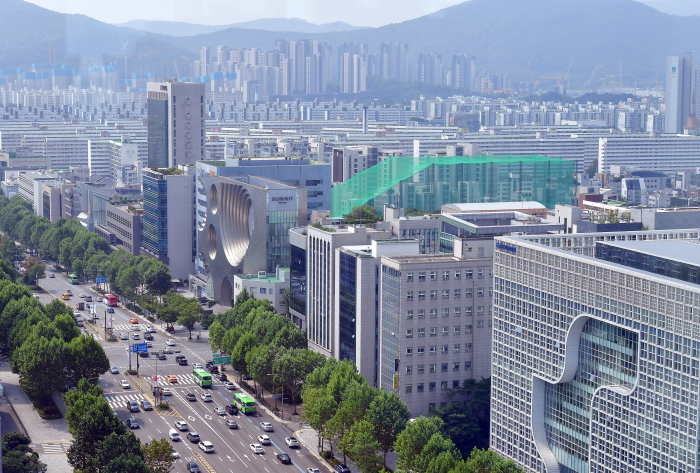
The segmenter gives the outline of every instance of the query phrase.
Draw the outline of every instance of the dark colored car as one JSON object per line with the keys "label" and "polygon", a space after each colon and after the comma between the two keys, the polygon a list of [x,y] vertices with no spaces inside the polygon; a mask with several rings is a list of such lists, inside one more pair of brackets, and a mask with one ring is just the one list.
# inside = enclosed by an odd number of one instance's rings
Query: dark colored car
{"label": "dark colored car", "polygon": [[184,366],[188,364],[188,363],[187,359],[183,358],[181,358],[178,362],[179,365]]}
{"label": "dark colored car", "polygon": [[196,401],[196,397],[195,394],[191,393],[187,393],[186,398],[187,396],[188,401],[192,402]]}
{"label": "dark colored car", "polygon": [[221,373],[218,378],[219,378],[220,381],[227,381],[228,379],[227,375],[223,373]]}
{"label": "dark colored car", "polygon": [[142,352],[138,354],[140,355],[138,356],[143,357],[149,357],[149,353],[147,352]]}
{"label": "dark colored car", "polygon": [[144,335],[144,339],[147,340],[151,341],[155,338],[149,333],[145,333]]}
{"label": "dark colored car", "polygon": [[209,360],[205,362],[205,367],[208,369],[213,366],[213,364],[212,360]]}
{"label": "dark colored car", "polygon": [[200,471],[200,469],[196,462],[190,462],[188,463],[187,464],[187,471],[191,472],[192,473],[199,473]]}
{"label": "dark colored car", "polygon": [[176,361],[179,361],[181,359],[187,358],[183,355],[177,355],[175,358]]}
{"label": "dark colored car", "polygon": [[337,464],[334,469],[335,469],[336,472],[341,473],[351,473],[349,468],[346,466],[341,464]]}
{"label": "dark colored car", "polygon": [[158,355],[158,359],[161,360],[166,360],[167,358],[165,354],[161,353]]}
{"label": "dark colored car", "polygon": [[152,410],[153,408],[153,407],[149,401],[145,400],[142,400],[140,404],[142,409],[145,411],[148,410]]}
{"label": "dark colored car", "polygon": [[292,462],[290,457],[289,456],[289,455],[282,453],[281,453],[277,455],[277,459],[283,464],[291,464]]}
{"label": "dark colored car", "polygon": [[209,368],[209,372],[212,374],[218,374],[219,372],[219,371],[218,367],[214,366],[212,366]]}
{"label": "dark colored car", "polygon": [[194,443],[198,442],[200,441],[200,437],[198,433],[197,432],[189,431],[186,436],[188,440]]}
{"label": "dark colored car", "polygon": [[132,418],[130,418],[125,421],[125,422],[127,426],[131,429],[137,429],[139,428],[139,424],[136,419]]}
{"label": "dark colored car", "polygon": [[108,313],[114,313],[114,309],[110,307],[107,310]]}
{"label": "dark colored car", "polygon": [[226,412],[230,415],[237,415],[238,413],[238,409],[236,405],[230,404],[231,405],[226,405],[225,408]]}

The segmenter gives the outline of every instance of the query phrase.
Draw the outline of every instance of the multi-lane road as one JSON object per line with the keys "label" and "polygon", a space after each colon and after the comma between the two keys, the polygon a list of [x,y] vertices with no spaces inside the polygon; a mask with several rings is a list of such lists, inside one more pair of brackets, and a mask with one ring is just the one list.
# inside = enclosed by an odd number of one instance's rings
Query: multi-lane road
{"label": "multi-lane road", "polygon": [[[328,471],[306,448],[289,448],[284,441],[300,424],[289,425],[278,422],[259,406],[254,415],[218,416],[213,409],[232,404],[233,394],[240,391],[237,385],[234,391],[225,390],[224,383],[215,378],[212,388],[202,389],[192,380],[193,363],[204,363],[212,358],[212,352],[205,341],[176,339],[173,351],[188,358],[188,365],[180,366],[175,359],[176,354],[168,354],[166,360],[157,361],[154,356],[139,359],[139,377],[152,384],[157,369],[160,386],[168,386],[173,394],[167,398],[173,409],[165,413],[154,410],[130,413],[128,406],[130,400],[141,401],[146,399],[136,388],[122,389],[119,382],[125,378],[121,373],[130,368],[128,346],[134,343],[144,343],[144,328],[149,325],[147,320],[140,318],[141,331],[134,331],[129,321],[134,315],[120,307],[115,308],[114,314],[106,313],[108,307],[103,303],[95,302],[99,318],[97,335],[112,365],[119,368],[120,374],[106,374],[101,377],[100,384],[110,405],[123,421],[133,416],[141,426],[133,431],[144,443],[167,435],[177,421],[186,421],[190,431],[197,431],[202,441],[210,441],[214,446],[214,452],[205,453],[198,448],[198,444],[187,440],[186,431],[181,432],[181,441],[170,442],[180,456],[173,471],[185,473],[187,461],[196,461],[202,471],[207,471],[199,458],[204,458],[214,472],[247,473],[307,473],[307,468],[317,468],[323,473]],[[81,300],[80,293],[96,297],[88,285],[70,285],[64,274],[54,271],[49,265],[47,275],[54,274],[54,278],[47,277],[39,282],[47,293],[38,295],[43,304],[60,297],[68,289],[72,289],[73,295],[66,303],[73,307]],[[130,339],[107,343],[103,338],[105,313],[109,324],[112,317],[113,334],[128,333]],[[254,454],[249,447],[262,433],[269,436],[272,444],[264,446],[264,454]],[[151,352],[166,348],[166,340],[172,338],[158,329],[153,335]],[[291,456],[292,464],[281,464],[277,457],[280,452]],[[274,428],[273,432],[263,432],[259,425],[262,421],[270,422]],[[229,429],[224,420],[235,418],[239,428]],[[211,394],[213,402],[203,402],[199,395],[205,391]],[[91,317],[86,309],[82,318],[86,326]],[[197,400],[192,402],[187,400],[186,393],[194,393]],[[176,376],[177,382],[171,383],[165,378],[170,375]],[[132,354],[131,366],[136,369],[136,356]],[[140,340],[134,342],[133,333],[140,334]]]}

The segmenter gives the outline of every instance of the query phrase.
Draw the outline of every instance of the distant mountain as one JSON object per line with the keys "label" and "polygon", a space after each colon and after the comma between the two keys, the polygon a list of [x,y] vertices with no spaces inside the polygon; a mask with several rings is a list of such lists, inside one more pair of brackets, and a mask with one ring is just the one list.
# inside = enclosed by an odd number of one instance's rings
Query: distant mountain
{"label": "distant mountain", "polygon": [[683,16],[700,16],[700,3],[696,0],[641,0],[646,4],[660,11],[665,13]]}
{"label": "distant mountain", "polygon": [[[666,57],[694,50],[700,64],[700,17],[668,15],[634,0],[471,0],[416,19],[377,28],[319,33],[284,32],[236,27],[192,36],[178,37],[171,35],[149,33],[132,28],[114,26],[79,15],[62,15],[20,0],[1,0],[0,5],[0,50],[7,44],[6,50],[0,54],[0,68],[48,60],[49,38],[54,38],[53,46],[66,47],[58,52],[59,63],[65,53],[72,62],[113,61],[123,65],[124,54],[129,56],[129,70],[134,71],[142,55],[144,72],[153,70],[159,73],[177,61],[180,65],[198,57],[201,46],[215,46],[272,48],[277,38],[320,40],[336,46],[346,41],[359,41],[368,44],[371,52],[378,52],[380,42],[397,41],[408,44],[413,61],[419,52],[442,53],[443,62],[449,64],[451,53],[468,53],[476,55],[478,68],[512,75],[514,85],[521,81],[532,81],[528,61],[535,78],[565,76],[570,63],[571,89],[579,88],[591,75],[598,64],[602,67],[590,85],[599,85],[602,77],[624,72],[623,84],[626,88],[636,82],[640,88],[654,87],[660,65],[660,79],[663,85]],[[557,83],[551,79],[540,79],[541,83]]]}
{"label": "distant mountain", "polygon": [[206,34],[230,28],[240,28],[279,32],[323,33],[332,32],[352,31],[367,28],[359,26],[355,26],[342,22],[335,22],[317,25],[298,18],[273,18],[269,19],[261,19],[227,25],[203,25],[183,22],[136,20],[114,25],[153,33],[179,37]]}

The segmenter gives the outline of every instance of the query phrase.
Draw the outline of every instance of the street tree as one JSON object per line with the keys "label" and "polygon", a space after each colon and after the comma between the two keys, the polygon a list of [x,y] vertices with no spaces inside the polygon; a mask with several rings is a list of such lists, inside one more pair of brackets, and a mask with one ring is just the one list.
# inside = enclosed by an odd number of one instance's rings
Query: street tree
{"label": "street tree", "polygon": [[293,405],[293,414],[297,415],[296,406],[296,399],[304,381],[309,374],[325,363],[325,357],[320,354],[304,348],[300,349],[284,350],[282,354],[275,359],[274,368],[274,372],[283,374],[283,382],[284,386],[289,392],[291,396]]}
{"label": "street tree", "polygon": [[368,421],[362,420],[353,425],[353,426],[343,438],[339,447],[343,452],[347,451],[355,463],[363,473],[375,473],[379,471],[382,458],[378,453],[380,447],[378,442],[373,433],[373,427]]}
{"label": "street tree", "polygon": [[138,288],[141,286],[142,282],[141,276],[137,268],[132,266],[123,270],[119,277],[118,282],[119,287],[124,293],[128,300],[132,300],[133,301],[138,293]]}
{"label": "street tree", "polygon": [[58,331],[63,340],[67,343],[69,343],[81,334],[80,329],[72,315],[69,315],[64,313],[57,315],[54,319],[53,324]]}
{"label": "street tree", "polygon": [[[90,395],[86,395],[80,400],[67,412],[66,419],[69,427],[69,431],[73,436],[73,441],[67,452],[69,464],[85,473],[99,472],[102,466],[99,462],[98,452],[102,441],[106,439],[110,434],[114,433],[121,436],[126,434],[127,428],[111,408],[104,398],[95,398],[89,400]],[[128,469],[118,471],[134,471]]]}
{"label": "street tree", "polygon": [[38,338],[30,337],[20,347],[16,349],[12,356],[13,366],[17,367],[21,384],[24,390],[32,397],[46,402],[54,392],[61,388],[64,384],[63,370],[66,353],[66,343],[60,338],[47,339],[43,337]]}
{"label": "street tree", "polygon": [[111,461],[104,472],[107,473],[151,473],[143,458],[135,455],[122,455]]}
{"label": "street tree", "polygon": [[199,318],[198,307],[196,301],[192,303],[183,304],[180,308],[180,314],[177,320],[179,324],[187,328],[189,332],[189,338],[192,339],[191,334],[194,327]]}
{"label": "street tree", "polygon": [[372,402],[365,418],[373,425],[375,437],[379,443],[380,449],[383,453],[383,466],[386,467],[386,457],[389,452],[394,450],[394,444],[398,436],[404,429],[410,418],[410,412],[399,396],[392,392],[388,393],[382,388],[381,392]]}
{"label": "street tree", "polygon": [[209,343],[213,353],[220,353],[222,347],[223,339],[226,333],[226,329],[217,321],[214,321],[209,327]]}
{"label": "street tree", "polygon": [[97,454],[97,464],[101,466],[100,470],[105,468],[114,460],[123,455],[133,455],[139,457],[143,457],[141,449],[141,444],[139,440],[132,431],[128,431],[124,434],[120,435],[115,432],[111,433],[99,443]]}
{"label": "street tree", "polygon": [[45,270],[45,265],[41,263],[37,262],[30,268],[29,274],[30,280],[34,281],[35,284],[38,284],[38,280],[46,277]]}
{"label": "street tree", "polygon": [[154,439],[146,446],[142,448],[145,462],[152,473],[169,473],[173,470],[174,459],[172,455],[172,447],[167,438],[162,437],[159,439]]}
{"label": "street tree", "polygon": [[162,262],[158,262],[150,266],[145,272],[143,278],[144,282],[149,293],[159,297],[167,293],[172,287],[171,279],[172,279],[169,269]]}
{"label": "street tree", "polygon": [[71,315],[69,307],[59,299],[54,299],[49,303],[44,306],[46,313],[50,320],[54,320],[57,316],[62,314]]}
{"label": "street tree", "polygon": [[458,463],[449,473],[524,473],[524,470],[520,467],[511,459],[505,459],[491,449],[481,450],[475,448],[467,459]]}
{"label": "street tree", "polygon": [[305,389],[302,393],[302,398],[304,402],[304,417],[311,427],[317,431],[319,436],[319,449],[322,445],[322,439],[325,438],[326,426],[336,413],[338,405],[334,398],[321,388]]}
{"label": "street tree", "polygon": [[281,303],[284,308],[285,308],[285,315],[289,315],[290,301],[290,290],[289,288],[285,288],[281,299]]}
{"label": "street tree", "polygon": [[107,372],[110,367],[110,362],[104,350],[98,341],[92,337],[85,335],[81,335],[73,339],[68,346],[69,359],[68,368],[72,373],[74,379],[95,379]]}
{"label": "street tree", "polygon": [[397,469],[404,471],[416,471],[416,465],[419,459],[420,454],[433,436],[433,435],[441,433],[444,427],[444,423],[439,417],[432,417],[428,418],[421,416],[407,424],[406,428],[398,435],[394,446],[397,457]]}
{"label": "street tree", "polygon": [[97,397],[102,397],[104,393],[103,389],[96,382],[81,378],[78,383],[75,390],[71,390],[63,394],[63,399],[66,406],[68,408],[72,407],[81,397],[87,394]]}

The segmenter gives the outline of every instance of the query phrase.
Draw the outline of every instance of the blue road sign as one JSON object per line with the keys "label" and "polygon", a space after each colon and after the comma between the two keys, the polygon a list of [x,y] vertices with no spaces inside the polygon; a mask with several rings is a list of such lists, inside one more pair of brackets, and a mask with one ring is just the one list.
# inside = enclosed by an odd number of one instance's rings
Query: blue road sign
{"label": "blue road sign", "polygon": [[133,353],[146,353],[148,352],[148,348],[146,343],[142,343],[138,344],[133,344],[132,349]]}
{"label": "blue road sign", "polygon": [[96,284],[104,283],[108,282],[106,280],[106,277],[96,277],[95,280]]}
{"label": "blue road sign", "polygon": [[281,395],[273,395],[270,397],[275,398],[281,398]]}

